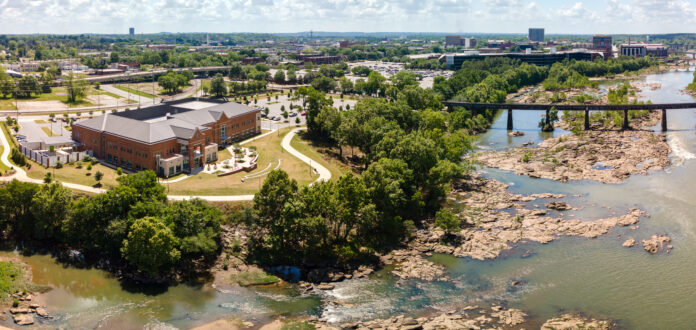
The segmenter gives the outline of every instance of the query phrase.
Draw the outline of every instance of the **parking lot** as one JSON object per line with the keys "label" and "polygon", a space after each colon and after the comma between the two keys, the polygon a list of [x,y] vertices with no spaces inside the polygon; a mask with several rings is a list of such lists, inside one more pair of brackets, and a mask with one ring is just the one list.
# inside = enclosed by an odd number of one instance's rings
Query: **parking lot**
{"label": "parking lot", "polygon": [[[279,127],[296,124],[296,119],[299,118],[301,126],[306,123],[306,116],[301,115],[303,111],[297,111],[296,109],[290,110],[290,105],[301,105],[302,101],[301,100],[289,100],[287,95],[278,96],[278,101],[273,96],[270,102],[265,98],[259,99],[258,104],[254,105],[252,102],[249,106],[255,106],[263,108],[269,107],[269,112],[268,117],[264,121],[273,123],[273,127],[279,126]],[[348,105],[352,108],[356,105],[356,100],[343,100],[334,98],[334,107],[339,108],[339,106],[344,109]],[[282,115],[283,111],[281,110],[283,106],[289,114],[288,119],[289,123],[284,123],[284,119]],[[273,120],[274,117],[279,120]]]}

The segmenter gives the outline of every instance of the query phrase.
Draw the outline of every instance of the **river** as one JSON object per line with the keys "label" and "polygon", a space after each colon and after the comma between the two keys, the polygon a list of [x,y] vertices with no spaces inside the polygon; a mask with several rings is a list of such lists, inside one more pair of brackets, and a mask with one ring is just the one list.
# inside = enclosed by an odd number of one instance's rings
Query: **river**
{"label": "river", "polygon": [[[696,161],[695,115],[693,110],[669,112],[668,141],[673,150],[671,168],[645,176],[634,176],[618,186],[585,181],[564,183],[530,178],[492,169],[482,169],[486,176],[509,184],[512,192],[525,194],[546,192],[567,194],[565,201],[581,210],[568,212],[576,218],[590,220],[613,215],[620,215],[632,207],[644,208],[652,217],[641,219],[637,231],[621,226],[596,239],[576,238],[561,238],[549,244],[520,244],[497,260],[482,262],[438,254],[430,259],[447,267],[451,281],[428,283],[410,280],[399,286],[387,270],[381,270],[369,279],[349,280],[337,284],[334,290],[322,292],[320,296],[302,296],[293,288],[214,288],[210,283],[184,284],[166,288],[141,288],[124,285],[101,270],[64,267],[48,255],[21,257],[33,268],[34,282],[55,288],[38,298],[55,318],[51,320],[37,320],[39,328],[187,328],[222,318],[239,317],[264,322],[277,316],[314,315],[326,320],[338,322],[389,316],[400,313],[418,314],[451,309],[455,305],[504,303],[529,313],[534,325],[565,311],[581,312],[590,316],[614,319],[620,327],[642,329],[691,329],[696,327],[696,301],[691,294],[696,291],[696,264],[694,257],[696,248]],[[557,136],[568,132],[541,133],[537,127],[542,112],[515,112],[515,128],[526,132],[524,137],[507,137],[505,112],[497,118],[488,132],[478,137],[477,144],[484,148],[506,148],[519,145],[531,139],[537,142],[551,135]],[[660,83],[661,89],[643,91],[641,98],[656,103],[692,102],[693,98],[680,92],[693,78],[692,72],[672,72],[645,76],[646,83]],[[620,244],[629,236],[639,241],[657,233],[670,235],[674,249],[670,254],[650,255],[640,247],[624,248]],[[520,281],[523,285],[511,287],[511,281]],[[12,327],[11,320],[0,323]],[[339,299],[341,304],[330,303]]]}

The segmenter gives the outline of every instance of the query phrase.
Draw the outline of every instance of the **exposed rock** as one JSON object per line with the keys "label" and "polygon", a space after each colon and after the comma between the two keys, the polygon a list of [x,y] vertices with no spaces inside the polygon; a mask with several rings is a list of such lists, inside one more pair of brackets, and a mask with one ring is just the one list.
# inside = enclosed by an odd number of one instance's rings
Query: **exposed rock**
{"label": "exposed rock", "polygon": [[321,283],[316,286],[317,289],[322,290],[331,290],[335,288],[336,287],[332,284],[328,283]]}
{"label": "exposed rock", "polygon": [[415,250],[396,250],[381,258],[385,264],[395,264],[396,268],[391,273],[402,279],[418,279],[426,281],[443,280],[444,271],[444,267],[431,262],[422,257],[419,251]]}
{"label": "exposed rock", "polygon": [[14,322],[18,325],[30,325],[34,323],[34,320],[32,315],[28,314],[17,314],[13,315],[13,317]]}
{"label": "exposed rock", "polygon": [[524,322],[527,315],[521,311],[517,309],[509,309],[505,310],[496,311],[490,315],[499,319],[499,323],[509,326],[516,325],[520,324]]}
{"label": "exposed rock", "polygon": [[38,308],[35,310],[37,315],[42,317],[45,318],[50,318],[50,317],[47,311],[43,308]]}
{"label": "exposed rock", "polygon": [[513,132],[509,132],[508,135],[512,137],[517,137],[526,135],[525,134],[525,133],[521,131],[511,131]]}
{"label": "exposed rock", "polygon": [[666,250],[664,244],[669,243],[671,240],[669,236],[663,235],[652,235],[651,239],[647,240],[642,240],[643,246],[646,251],[652,254],[655,254],[661,251],[666,251],[667,253],[671,249],[671,245],[668,245]]}
{"label": "exposed rock", "polygon": [[559,211],[563,211],[570,210],[573,208],[570,205],[565,202],[551,202],[546,204],[546,208]]}
{"label": "exposed rock", "polygon": [[607,321],[600,321],[591,319],[587,319],[577,316],[570,314],[564,314],[562,316],[548,320],[542,325],[541,330],[566,330],[585,329],[589,329],[606,330],[611,329],[611,323]]}
{"label": "exposed rock", "polygon": [[650,131],[632,130],[628,131],[589,131],[581,135],[572,134],[545,140],[536,147],[530,148],[515,148],[499,151],[484,151],[475,155],[476,159],[484,165],[514,172],[517,174],[560,181],[591,180],[607,183],[620,183],[631,175],[640,174],[646,175],[650,170],[661,170],[672,163],[668,156],[671,151],[664,134],[657,134]]}
{"label": "exposed rock", "polygon": [[631,238],[629,238],[621,245],[624,247],[633,247],[635,243],[635,239]]}
{"label": "exposed rock", "polygon": [[18,307],[16,308],[10,308],[10,310],[9,310],[11,314],[25,314],[34,312],[30,308],[22,307]]}
{"label": "exposed rock", "polygon": [[[636,224],[642,216],[648,216],[643,210],[631,209],[625,215],[594,220],[565,219],[546,216],[546,210],[528,209],[523,205],[514,203],[518,201],[534,201],[535,197],[512,194],[507,191],[507,185],[497,181],[475,177],[459,183],[453,191],[457,202],[464,211],[458,214],[466,228],[455,234],[456,239],[447,245],[440,244],[439,235],[433,235],[434,225],[416,231],[415,239],[409,242],[409,248],[417,253],[431,252],[448,253],[458,257],[469,257],[480,260],[497,258],[502,252],[511,248],[512,244],[522,241],[530,241],[542,243],[548,243],[562,235],[592,238],[608,233],[611,228],[618,226],[627,226]],[[515,209],[514,213],[501,209],[500,205],[508,205]],[[536,195],[540,197],[561,197],[561,195]]]}

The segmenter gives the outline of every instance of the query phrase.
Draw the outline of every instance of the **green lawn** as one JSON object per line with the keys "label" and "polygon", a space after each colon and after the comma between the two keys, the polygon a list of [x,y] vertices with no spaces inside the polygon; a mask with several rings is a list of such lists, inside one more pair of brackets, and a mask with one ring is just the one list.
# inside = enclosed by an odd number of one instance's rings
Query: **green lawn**
{"label": "green lawn", "polygon": [[114,87],[123,91],[128,92],[135,95],[138,95],[149,98],[156,98],[156,96],[151,94],[124,86],[120,85],[114,85]]}
{"label": "green lawn", "polygon": [[[7,110],[16,110],[15,101],[24,102],[31,101],[29,102],[40,101],[59,101],[65,104],[69,107],[78,107],[97,106],[84,99],[79,100],[75,102],[69,102],[66,87],[53,87],[51,93],[34,94],[31,98],[21,98],[16,101],[13,97],[0,99],[0,109]],[[86,92],[87,95],[94,95],[98,93],[95,89],[90,87]]]}
{"label": "green lawn", "polygon": [[87,186],[93,186],[97,183],[93,175],[98,171],[102,172],[104,175],[101,181],[102,185],[102,188],[107,189],[118,185],[116,170],[113,169],[100,164],[92,165],[92,170],[87,170],[88,166],[86,162],[82,162],[82,168],[77,168],[77,163],[71,165],[69,164],[64,164],[62,168],[58,169],[52,168],[46,169],[41,165],[32,161],[31,162],[31,169],[27,171],[28,177],[36,179],[43,179],[47,172],[51,172],[55,180],[63,182],[67,182],[79,184]]}
{"label": "green lawn", "polygon": [[245,176],[261,172],[270,165],[270,169],[274,169],[278,164],[279,158],[281,162],[280,169],[286,170],[291,178],[295,179],[303,186],[316,180],[320,176],[311,171],[308,165],[283,150],[280,144],[283,137],[293,128],[284,128],[279,133],[275,132],[243,146],[247,147],[256,146],[259,153],[258,168],[250,173],[241,172],[226,176],[220,177],[216,175],[200,173],[187,179],[178,182],[164,185],[168,188],[168,194],[177,195],[234,195],[255,194],[267,176],[240,181]]}
{"label": "green lawn", "polygon": [[8,302],[10,298],[9,295],[17,292],[21,292],[27,289],[26,276],[23,268],[17,263],[9,261],[0,261],[0,301]]}
{"label": "green lawn", "polygon": [[42,126],[41,128],[44,133],[49,137],[60,136],[59,134],[55,134],[51,129],[51,128],[46,126]]}
{"label": "green lawn", "polygon": [[291,146],[303,154],[330,170],[332,176],[330,180],[336,180],[343,175],[351,172],[351,169],[334,158],[328,157],[317,151],[317,147],[312,145],[313,142],[303,139],[301,133],[292,138]]}

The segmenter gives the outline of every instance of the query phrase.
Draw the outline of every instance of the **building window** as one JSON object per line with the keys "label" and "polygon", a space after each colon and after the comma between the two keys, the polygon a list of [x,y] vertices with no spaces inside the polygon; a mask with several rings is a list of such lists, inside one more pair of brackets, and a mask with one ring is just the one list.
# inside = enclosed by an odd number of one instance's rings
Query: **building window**
{"label": "building window", "polygon": [[181,171],[181,165],[176,165],[176,173],[180,173]]}
{"label": "building window", "polygon": [[168,174],[170,175],[174,173],[174,167],[169,167],[169,172]]}
{"label": "building window", "polygon": [[221,131],[220,135],[221,139],[222,140],[226,139],[226,125],[222,125],[221,127]]}

